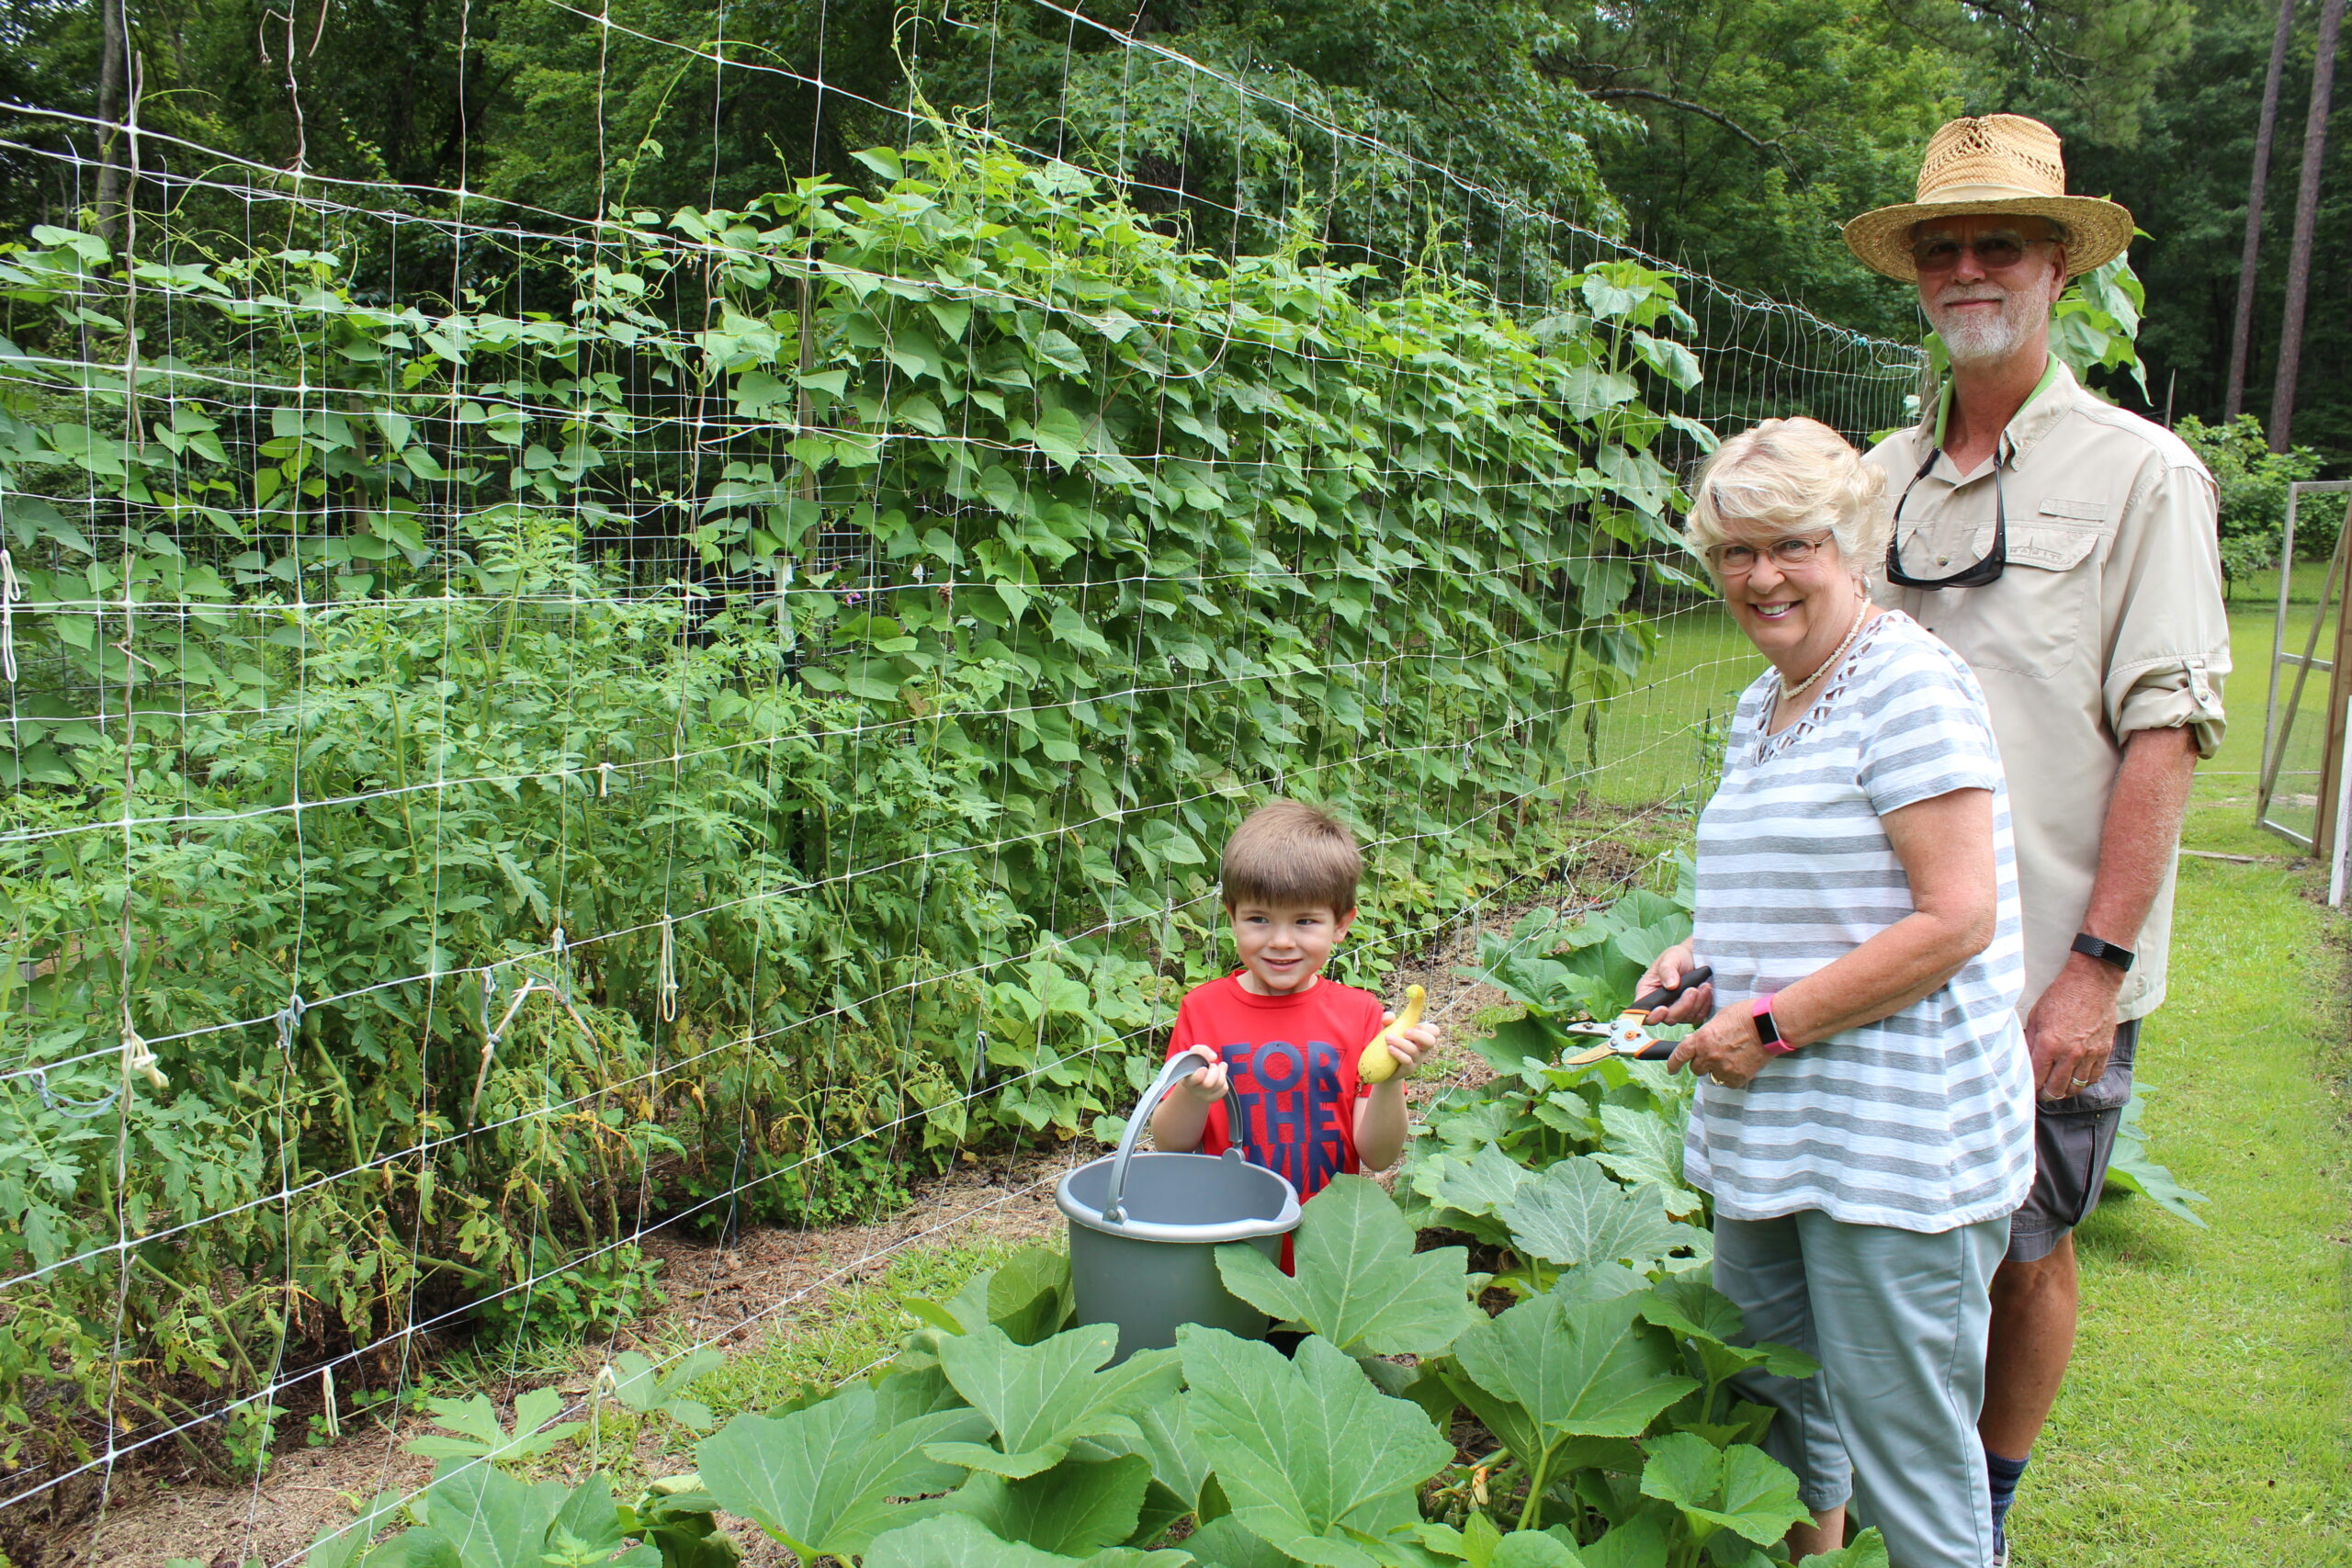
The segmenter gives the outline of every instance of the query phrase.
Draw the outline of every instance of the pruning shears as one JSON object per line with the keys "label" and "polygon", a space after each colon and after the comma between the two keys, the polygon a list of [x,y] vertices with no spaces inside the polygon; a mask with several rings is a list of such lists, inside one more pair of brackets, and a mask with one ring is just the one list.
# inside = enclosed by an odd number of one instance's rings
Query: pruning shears
{"label": "pruning shears", "polygon": [[1561,1066],[1574,1067],[1591,1064],[1614,1055],[1647,1060],[1662,1060],[1670,1056],[1678,1042],[1657,1040],[1643,1024],[1648,1011],[1669,1005],[1687,991],[1712,979],[1712,968],[1700,965],[1686,972],[1674,986],[1657,988],[1639,998],[1611,1022],[1595,1021],[1567,1025],[1565,1032],[1602,1036],[1600,1043],[1563,1059]]}

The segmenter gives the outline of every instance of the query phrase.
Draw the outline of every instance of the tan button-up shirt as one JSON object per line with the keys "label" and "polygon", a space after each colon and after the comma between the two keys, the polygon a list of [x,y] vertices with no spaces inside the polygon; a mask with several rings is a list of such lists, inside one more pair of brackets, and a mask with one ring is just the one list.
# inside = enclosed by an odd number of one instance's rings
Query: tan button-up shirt
{"label": "tan button-up shirt", "polygon": [[[2028,1009],[2064,964],[2092,892],[2106,811],[2121,757],[2121,738],[2135,730],[2189,726],[2201,755],[2211,756],[2224,730],[2221,684],[2231,662],[2218,552],[2215,483],[2191,448],[2163,427],[2098,400],[2053,358],[2051,372],[2006,428],[1994,457],[1962,476],[1938,447],[1944,409],[1882,442],[1866,459],[1885,473],[1890,501],[1901,500],[1894,541],[1905,573],[1932,580],[1963,570],[1991,550],[1996,515],[1996,467],[2006,519],[2007,568],[1997,581],[1976,588],[1901,589],[1872,577],[1878,602],[1905,611],[1958,651],[1976,674],[1986,694],[2010,791],[2026,944]],[[2175,878],[2169,870],[2137,941],[2137,961],[2118,996],[2120,1020],[2143,1017],[2163,1002]]]}

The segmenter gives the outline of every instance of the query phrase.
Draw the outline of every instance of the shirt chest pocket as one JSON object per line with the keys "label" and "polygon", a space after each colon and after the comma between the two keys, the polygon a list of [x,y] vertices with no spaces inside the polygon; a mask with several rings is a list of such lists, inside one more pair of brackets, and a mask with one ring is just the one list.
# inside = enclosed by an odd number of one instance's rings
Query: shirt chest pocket
{"label": "shirt chest pocket", "polygon": [[[2095,554],[2105,531],[2096,525],[2056,522],[2043,519],[2007,526],[2007,568],[1996,582],[1970,590],[1940,614],[1929,604],[1930,625],[1975,668],[2008,671],[2046,681],[2079,654],[2096,586]],[[1971,542],[1972,559],[1992,549],[1994,528],[1986,524]]]}

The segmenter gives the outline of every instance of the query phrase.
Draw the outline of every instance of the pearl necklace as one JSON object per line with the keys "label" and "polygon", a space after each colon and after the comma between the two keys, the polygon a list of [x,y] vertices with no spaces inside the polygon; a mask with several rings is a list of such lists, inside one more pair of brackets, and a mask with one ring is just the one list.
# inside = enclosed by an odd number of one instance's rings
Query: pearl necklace
{"label": "pearl necklace", "polygon": [[1845,637],[1826,661],[1803,681],[1792,687],[1783,675],[1778,675],[1781,701],[1792,700],[1818,682],[1842,660],[1859,635],[1870,607],[1866,598],[1858,609],[1853,624]]}

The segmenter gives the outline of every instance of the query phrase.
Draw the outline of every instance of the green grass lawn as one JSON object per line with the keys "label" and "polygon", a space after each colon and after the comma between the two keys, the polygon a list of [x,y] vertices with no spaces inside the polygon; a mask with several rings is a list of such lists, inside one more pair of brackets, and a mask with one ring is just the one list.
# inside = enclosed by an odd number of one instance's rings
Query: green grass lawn
{"label": "green grass lawn", "polygon": [[[2161,1564],[2306,1568],[2352,1562],[2352,1148],[2345,1135],[2346,923],[2320,905],[2321,874],[2278,862],[2247,864],[2188,857],[2182,867],[2168,1003],[2147,1025],[2140,1058],[2153,1156],[2209,1197],[2209,1229],[2195,1230],[2142,1201],[2109,1201],[2079,1232],[2085,1276],[2085,1320],[2074,1366],[2012,1519],[2014,1561],[2022,1568]],[[2193,850],[2284,857],[2291,846],[2251,826],[2271,615],[2240,596],[2233,617],[2233,727],[2223,750],[2201,771],[2184,844]]]}
{"label": "green grass lawn", "polygon": [[[1600,708],[1590,755],[1598,761],[1585,786],[1602,803],[1623,806],[1673,799],[1711,778],[1720,757],[1722,727],[1727,726],[1739,692],[1765,667],[1751,644],[1716,604],[1706,604],[1667,612],[1655,624],[1658,645],[1641,674]],[[1575,757],[1581,763],[1588,756],[1578,733]]]}

